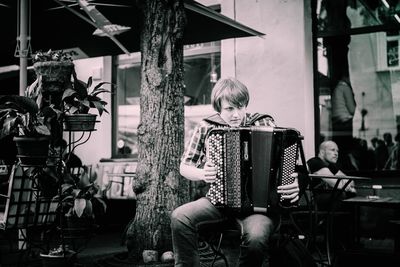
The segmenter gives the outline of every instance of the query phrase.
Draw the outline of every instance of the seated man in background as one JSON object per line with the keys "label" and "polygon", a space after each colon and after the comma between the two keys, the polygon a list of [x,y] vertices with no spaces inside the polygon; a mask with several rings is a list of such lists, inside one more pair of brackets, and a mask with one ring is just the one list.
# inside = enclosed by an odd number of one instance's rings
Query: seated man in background
{"label": "seated man in background", "polygon": [[[317,156],[308,160],[307,163],[310,173],[319,175],[336,176],[345,176],[345,174],[338,168],[336,164],[338,159],[339,153],[339,149],[335,142],[331,141],[325,141],[320,144],[319,148],[319,152]],[[317,193],[314,200],[315,200],[319,208],[326,209],[328,204],[330,203],[331,192],[337,181],[337,179],[327,178],[323,178],[320,180],[313,179],[312,184],[314,191]],[[353,181],[351,181],[349,185],[344,189],[344,193],[340,195],[336,199],[341,199],[349,197],[355,196],[356,192]],[[342,189],[348,181],[347,179],[341,179],[338,186],[338,189]]]}
{"label": "seated man in background", "polygon": [[[354,181],[351,181],[344,190],[341,190],[349,180],[347,179],[341,179],[338,186],[337,194],[333,195],[333,189],[338,179],[326,178],[322,178],[320,179],[312,179],[311,184],[313,193],[314,201],[318,210],[329,211],[345,211],[341,204],[341,200],[351,197],[356,196],[356,190],[354,186]],[[307,163],[310,173],[319,175],[336,176],[346,176],[336,165],[338,158],[339,150],[337,144],[332,141],[323,141],[319,147],[319,152],[317,156],[308,160]],[[353,235],[352,234],[351,219],[347,216],[342,218],[334,223],[334,232],[338,238],[334,240],[339,242],[339,246],[347,246],[351,244]],[[317,223],[319,224],[323,221]]]}

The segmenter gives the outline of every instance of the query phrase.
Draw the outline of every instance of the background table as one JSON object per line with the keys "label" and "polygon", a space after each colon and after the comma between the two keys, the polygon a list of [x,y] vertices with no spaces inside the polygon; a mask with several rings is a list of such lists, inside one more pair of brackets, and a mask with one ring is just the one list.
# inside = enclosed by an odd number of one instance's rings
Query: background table
{"label": "background table", "polygon": [[[358,196],[343,200],[344,203],[350,204],[355,207],[355,216],[354,214],[355,222],[354,227],[356,240],[359,245],[360,241],[360,235],[359,231],[360,223],[360,207],[363,206],[378,207],[382,208],[399,209],[400,207],[400,199],[395,199],[390,197],[376,198],[372,198],[364,196]],[[395,230],[394,236],[395,244],[395,249],[394,253],[400,254],[400,242],[399,229],[400,225],[398,220],[392,220],[391,222]]]}
{"label": "background table", "polygon": [[[330,266],[332,261],[331,260],[331,242],[333,234],[333,218],[335,213],[335,209],[336,205],[333,205],[337,199],[345,190],[349,184],[353,181],[370,180],[370,178],[366,177],[351,176],[335,175],[329,175],[309,174],[310,179],[335,179],[337,180],[333,188],[332,188],[330,201],[331,205],[328,210],[327,215],[326,238],[325,237],[326,243],[326,249],[328,265]],[[344,179],[348,180],[342,188],[339,188],[340,181]]]}

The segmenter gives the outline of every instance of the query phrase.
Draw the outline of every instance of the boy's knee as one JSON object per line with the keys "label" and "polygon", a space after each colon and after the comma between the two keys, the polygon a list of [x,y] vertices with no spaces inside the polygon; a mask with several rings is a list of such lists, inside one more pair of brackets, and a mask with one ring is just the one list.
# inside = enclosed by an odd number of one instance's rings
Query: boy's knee
{"label": "boy's knee", "polygon": [[171,226],[172,228],[176,228],[178,225],[185,224],[187,220],[187,218],[184,212],[181,208],[182,207],[177,207],[171,214]]}
{"label": "boy's knee", "polygon": [[261,251],[267,248],[268,242],[268,237],[264,235],[249,235],[247,238],[246,242],[248,247],[254,250],[261,250]]}
{"label": "boy's knee", "polygon": [[268,248],[268,244],[270,236],[270,232],[268,228],[257,228],[253,229],[247,233],[242,237],[242,243],[247,246],[252,250],[258,251],[262,251]]}

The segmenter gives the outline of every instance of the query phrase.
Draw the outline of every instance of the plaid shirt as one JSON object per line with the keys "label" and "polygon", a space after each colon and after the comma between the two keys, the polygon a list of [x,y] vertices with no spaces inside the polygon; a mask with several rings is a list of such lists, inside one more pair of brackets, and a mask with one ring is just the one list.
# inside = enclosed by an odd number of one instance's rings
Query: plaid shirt
{"label": "plaid shirt", "polygon": [[[216,114],[206,119],[201,121],[196,127],[194,131],[190,141],[181,159],[182,162],[188,165],[191,165],[199,168],[204,166],[206,159],[205,154],[206,156],[205,140],[210,130],[219,127],[225,127],[230,126],[223,121],[218,114]],[[243,125],[266,126],[276,126],[274,121],[272,117],[268,117],[257,120],[250,124],[245,122],[251,122],[259,115],[257,114],[252,115],[247,113]]]}

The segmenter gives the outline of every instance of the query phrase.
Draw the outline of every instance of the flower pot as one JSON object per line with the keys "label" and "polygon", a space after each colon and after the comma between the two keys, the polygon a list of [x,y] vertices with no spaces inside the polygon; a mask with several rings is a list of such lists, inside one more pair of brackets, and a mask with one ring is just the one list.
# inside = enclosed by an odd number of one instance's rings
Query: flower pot
{"label": "flower pot", "polygon": [[36,62],[33,66],[37,76],[42,78],[40,80],[41,84],[40,86],[43,92],[48,93],[53,93],[60,92],[64,91],[66,87],[71,81],[71,77],[74,65],[71,61],[48,61],[44,62]]}
{"label": "flower pot", "polygon": [[66,244],[70,245],[77,251],[81,251],[81,249],[85,248],[87,244],[92,237],[97,226],[94,222],[94,219],[85,217],[80,218],[73,216],[66,216],[65,218],[66,222],[63,230],[63,234]]}
{"label": "flower pot", "polygon": [[50,138],[48,137],[31,137],[19,136],[13,138],[16,143],[18,155],[16,156],[20,159],[21,165],[26,166],[42,166],[46,165],[46,162],[48,157]]}
{"label": "flower pot", "polygon": [[95,114],[74,114],[70,115],[65,115],[64,120],[64,130],[69,131],[93,131],[95,128],[96,119],[97,115]]}
{"label": "flower pot", "polygon": [[68,229],[76,229],[83,230],[92,229],[94,224],[94,219],[92,218],[84,217],[78,218],[80,217],[70,216],[65,216],[66,220],[66,224]]}
{"label": "flower pot", "polygon": [[94,220],[93,218],[83,217],[79,218],[74,216],[66,216],[65,218],[66,222],[66,226],[64,229],[65,231],[64,236],[69,238],[70,239],[84,239],[89,238],[92,234],[95,228]]}

